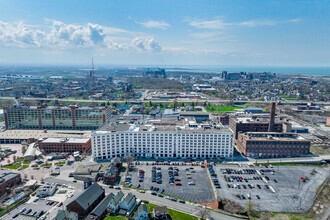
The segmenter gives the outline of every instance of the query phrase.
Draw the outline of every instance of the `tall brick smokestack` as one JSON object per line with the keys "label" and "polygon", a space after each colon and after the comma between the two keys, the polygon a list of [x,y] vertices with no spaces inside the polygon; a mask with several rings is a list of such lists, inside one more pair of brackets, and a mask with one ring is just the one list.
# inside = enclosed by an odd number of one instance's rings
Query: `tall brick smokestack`
{"label": "tall brick smokestack", "polygon": [[268,131],[270,132],[274,132],[275,128],[274,129],[275,125],[274,127],[275,121],[275,115],[276,103],[272,102],[274,103],[271,103],[270,116],[269,124],[269,128]]}

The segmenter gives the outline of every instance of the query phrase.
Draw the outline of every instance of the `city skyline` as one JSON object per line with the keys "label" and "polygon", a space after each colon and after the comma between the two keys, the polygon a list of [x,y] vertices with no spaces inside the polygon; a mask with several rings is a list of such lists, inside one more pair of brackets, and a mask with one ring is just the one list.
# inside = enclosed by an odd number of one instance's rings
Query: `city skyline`
{"label": "city skyline", "polygon": [[99,64],[142,65],[236,65],[259,66],[330,66],[329,16],[327,12],[330,5],[325,1],[312,2],[306,1],[271,1],[267,2],[255,1],[239,1],[235,2],[217,1],[182,1],[178,2],[170,1],[166,2],[156,1],[110,1],[100,1],[96,2],[82,1],[43,1],[0,1],[0,53],[1,59],[0,64],[30,64],[34,65],[43,64],[88,64],[93,56]]}

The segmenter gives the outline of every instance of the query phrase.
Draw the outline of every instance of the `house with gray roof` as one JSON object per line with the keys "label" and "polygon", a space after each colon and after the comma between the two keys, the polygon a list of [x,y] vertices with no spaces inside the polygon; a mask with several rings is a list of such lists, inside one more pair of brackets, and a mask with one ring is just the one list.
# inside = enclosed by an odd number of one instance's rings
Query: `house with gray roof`
{"label": "house with gray roof", "polygon": [[105,190],[100,186],[96,183],[94,183],[94,184],[90,186],[84,191],[71,201],[66,207],[68,211],[72,211],[77,213],[80,219],[81,218],[82,218],[89,214],[104,198],[105,196]]}
{"label": "house with gray roof", "polygon": [[147,220],[149,219],[148,214],[148,208],[145,204],[141,204],[138,209],[134,214],[134,220]]}
{"label": "house with gray roof", "polygon": [[132,210],[136,205],[136,199],[135,194],[134,196],[131,192],[126,195],[126,196],[120,204],[120,208],[125,210],[128,211]]}
{"label": "house with gray roof", "polygon": [[110,193],[94,208],[90,214],[85,220],[95,220],[104,219],[107,213],[107,209],[109,202],[110,204],[111,199],[115,197],[116,196],[112,193]]}
{"label": "house with gray roof", "polygon": [[121,191],[119,191],[116,196],[111,199],[108,205],[108,207],[111,211],[111,213],[115,213],[119,210],[120,204],[121,201],[124,196],[124,193]]}

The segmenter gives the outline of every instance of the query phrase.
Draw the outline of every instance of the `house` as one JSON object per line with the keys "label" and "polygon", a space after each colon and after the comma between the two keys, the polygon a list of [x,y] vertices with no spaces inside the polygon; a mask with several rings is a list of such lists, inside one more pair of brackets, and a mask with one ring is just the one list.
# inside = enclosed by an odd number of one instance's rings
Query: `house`
{"label": "house", "polygon": [[90,215],[87,216],[86,220],[99,220],[104,219],[107,213],[107,207],[111,199],[115,197],[116,196],[112,193],[110,193],[94,208],[90,214]]}
{"label": "house", "polygon": [[55,192],[57,188],[56,185],[44,185],[46,186],[41,186],[37,191],[37,193],[38,197],[43,198],[45,197],[54,195]]}
{"label": "house", "polygon": [[113,183],[115,183],[117,180],[119,174],[119,170],[115,165],[111,164],[110,164],[106,171],[104,175],[104,183],[108,184]]}
{"label": "house", "polygon": [[168,211],[166,206],[161,206],[157,207],[154,207],[154,215],[155,219],[170,219],[168,215]]}
{"label": "house", "polygon": [[142,204],[143,205],[140,205],[138,209],[134,214],[134,220],[147,220],[149,219],[148,214],[148,207],[146,205]]}
{"label": "house", "polygon": [[105,190],[100,186],[96,183],[95,183],[89,187],[84,191],[77,197],[66,206],[67,210],[70,211],[76,212],[78,214],[79,218],[82,218],[87,215],[104,199],[105,195]]}
{"label": "house", "polygon": [[71,212],[62,210],[58,210],[57,214],[54,220],[78,220],[78,214],[74,212]]}
{"label": "house", "polygon": [[128,211],[132,210],[136,205],[136,199],[135,194],[134,196],[131,192],[129,193],[128,193],[126,197],[124,199],[120,204],[120,208],[125,210]]}
{"label": "house", "polygon": [[124,193],[121,191],[119,191],[116,196],[111,199],[109,204],[108,207],[110,210],[111,208],[111,213],[116,213],[118,211],[120,204],[120,202],[124,196]]}

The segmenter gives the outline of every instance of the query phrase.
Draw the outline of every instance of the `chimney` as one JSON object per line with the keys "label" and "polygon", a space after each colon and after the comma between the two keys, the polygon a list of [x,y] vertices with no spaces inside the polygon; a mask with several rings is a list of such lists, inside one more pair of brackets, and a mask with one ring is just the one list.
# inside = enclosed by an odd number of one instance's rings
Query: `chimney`
{"label": "chimney", "polygon": [[270,132],[274,132],[275,128],[274,129],[275,119],[275,111],[276,103],[272,102],[271,105],[270,114],[269,127],[268,131]]}

